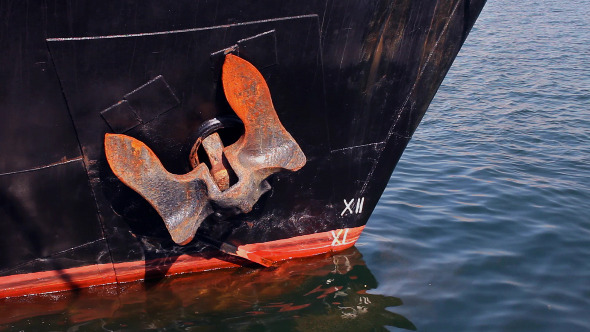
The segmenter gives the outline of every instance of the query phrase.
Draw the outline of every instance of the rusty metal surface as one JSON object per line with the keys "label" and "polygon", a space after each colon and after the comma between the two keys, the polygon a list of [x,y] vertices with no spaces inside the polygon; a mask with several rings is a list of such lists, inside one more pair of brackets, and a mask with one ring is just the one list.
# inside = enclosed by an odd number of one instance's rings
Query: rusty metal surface
{"label": "rusty metal surface", "polygon": [[[186,174],[179,175],[168,172],[153,151],[140,140],[121,134],[105,134],[105,151],[108,163],[116,176],[124,183],[145,198],[156,210],[162,218],[173,240],[179,244],[186,244],[193,239],[198,228],[204,219],[214,212],[221,211],[225,215],[233,215],[250,212],[260,196],[269,190],[270,186],[266,180],[271,175],[282,170],[297,171],[306,164],[306,157],[297,143],[280,122],[273,105],[269,89],[260,72],[250,63],[236,56],[227,54],[222,70],[222,81],[225,95],[231,107],[244,124],[245,134],[236,142],[224,148],[220,138],[215,133],[203,139],[202,144],[209,157],[212,166],[210,171],[205,163],[197,162],[193,170]],[[228,170],[237,175],[237,182],[232,185],[229,181]],[[224,165],[224,156],[228,165]]]}
{"label": "rusty metal surface", "polygon": [[[227,162],[224,163],[223,150],[224,147],[221,139],[218,133],[214,132],[202,140],[202,144],[211,164],[211,173],[216,183],[221,191],[227,190],[230,186],[230,178],[228,168],[226,166]],[[198,165],[198,159],[196,165]]]}

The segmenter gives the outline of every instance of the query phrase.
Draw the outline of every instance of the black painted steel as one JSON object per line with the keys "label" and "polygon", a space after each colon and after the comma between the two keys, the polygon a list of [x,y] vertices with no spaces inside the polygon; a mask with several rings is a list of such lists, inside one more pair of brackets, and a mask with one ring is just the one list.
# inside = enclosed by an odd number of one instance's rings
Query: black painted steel
{"label": "black painted steel", "polygon": [[[386,185],[392,171],[481,10],[486,0],[359,1],[355,0],[227,1],[77,1],[73,3],[52,0],[37,4],[0,0],[0,115],[0,230],[5,236],[0,242],[0,274],[8,275],[107,262],[121,262],[176,256],[182,253],[197,254],[210,248],[198,242],[199,236],[235,245],[273,240],[365,224]],[[189,155],[197,130],[210,119],[234,115],[224,98],[220,80],[223,55],[229,49],[257,66],[267,81],[280,120],[308,157],[308,164],[297,173],[277,174],[268,179],[273,189],[260,199],[253,211],[224,221],[212,216],[203,222],[197,238],[185,248],[173,243],[159,215],[143,198],[121,183],[110,170],[104,157],[104,134],[123,132],[146,143],[159,157],[170,173],[185,173],[190,170]],[[363,209],[345,209],[350,204],[363,204]],[[74,259],[63,260],[64,252]]]}

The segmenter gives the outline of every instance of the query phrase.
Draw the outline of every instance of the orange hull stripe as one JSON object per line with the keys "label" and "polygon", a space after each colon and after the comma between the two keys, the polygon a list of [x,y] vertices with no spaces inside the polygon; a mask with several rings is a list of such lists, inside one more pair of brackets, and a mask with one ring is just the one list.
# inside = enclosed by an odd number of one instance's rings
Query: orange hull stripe
{"label": "orange hull stripe", "polygon": [[[167,270],[162,274],[167,276],[184,273],[189,273],[224,268],[238,267],[240,265],[217,258],[207,258],[198,256],[182,255],[173,259],[169,258],[158,259],[147,261],[139,261],[109,264],[99,264],[67,269],[13,275],[0,277],[0,298],[62,291],[114,283],[128,282],[146,279],[146,273],[159,271],[164,265]],[[239,256],[246,257],[251,253],[265,258],[275,262],[295,258],[305,257],[330,252],[340,251],[353,246],[362,232],[364,226],[354,228],[340,229],[331,231],[266,242],[243,245],[238,247]]]}

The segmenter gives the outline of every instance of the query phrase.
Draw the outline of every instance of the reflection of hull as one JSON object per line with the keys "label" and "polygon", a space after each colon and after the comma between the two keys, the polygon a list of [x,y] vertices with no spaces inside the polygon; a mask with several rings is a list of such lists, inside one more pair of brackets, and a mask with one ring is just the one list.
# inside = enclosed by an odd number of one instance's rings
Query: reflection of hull
{"label": "reflection of hull", "polygon": [[[140,5],[108,1],[67,6],[53,0],[38,8],[1,1],[0,15],[11,18],[8,26],[0,30],[0,111],[4,120],[0,125],[0,229],[5,235],[0,244],[0,296],[12,296],[142,279],[156,279],[166,275],[248,264],[252,261],[274,261],[341,250],[354,244],[379,198],[392,171],[483,6],[484,0],[412,1],[305,1],[287,4],[272,1],[231,3],[180,1],[169,4],[142,1]],[[116,178],[106,162],[103,141],[105,133],[124,133],[147,144],[171,173],[184,174],[190,169],[189,155],[198,128],[207,120],[232,114],[221,90],[219,78],[224,51],[230,49],[256,66],[267,81],[279,119],[304,152],[308,163],[298,172],[280,172],[268,178],[271,190],[260,197],[250,213],[223,218],[213,215],[203,221],[195,239],[185,246],[174,244],[155,208]]]}
{"label": "reflection of hull", "polygon": [[[0,308],[3,314],[0,320],[0,327],[10,325],[13,330],[24,324],[36,325],[36,320],[44,320],[44,326],[51,326],[65,317],[69,325],[92,329],[95,324],[106,324],[114,329],[124,328],[134,330],[144,330],[153,322],[153,317],[159,316],[157,328],[164,329],[181,320],[188,326],[201,329],[208,327],[226,330],[243,329],[251,324],[261,324],[267,328],[278,327],[284,330],[290,326],[299,330],[310,330],[308,324],[315,324],[313,331],[324,325],[330,330],[345,322],[345,330],[355,327],[359,330],[388,326],[413,329],[414,325],[404,317],[391,312],[391,308],[402,304],[399,298],[366,293],[377,286],[375,278],[365,264],[358,250],[352,248],[332,256],[323,256],[286,262],[273,269],[243,270],[222,270],[168,279],[156,284],[128,283],[121,289],[115,286],[98,287],[65,294],[59,296],[43,295],[33,297],[0,300]],[[354,324],[367,324],[365,328]]]}

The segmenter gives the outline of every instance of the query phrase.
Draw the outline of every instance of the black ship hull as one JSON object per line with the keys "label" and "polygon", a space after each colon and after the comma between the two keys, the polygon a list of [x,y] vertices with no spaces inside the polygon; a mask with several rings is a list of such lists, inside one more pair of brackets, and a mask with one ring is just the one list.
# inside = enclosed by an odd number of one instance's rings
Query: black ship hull
{"label": "black ship hull", "polygon": [[[47,2],[41,5],[0,1],[0,14],[4,21],[0,34],[0,111],[4,120],[0,125],[0,229],[4,235],[0,243],[0,297],[65,290],[101,284],[160,278],[173,274],[276,261],[345,249],[354,245],[384,189],[395,166],[486,1],[479,0],[435,1],[309,1],[262,1],[179,1],[163,3],[159,1]],[[191,171],[190,152],[205,122],[235,115],[223,92],[222,69],[226,53],[232,53],[252,63],[265,78],[279,120],[306,156],[306,165],[296,171],[279,171],[263,179],[267,187],[247,213],[213,213],[204,219],[188,243],[176,244],[162,219],[161,211],[115,175],[105,153],[105,134],[124,134],[146,144],[171,174],[185,174]]]}

